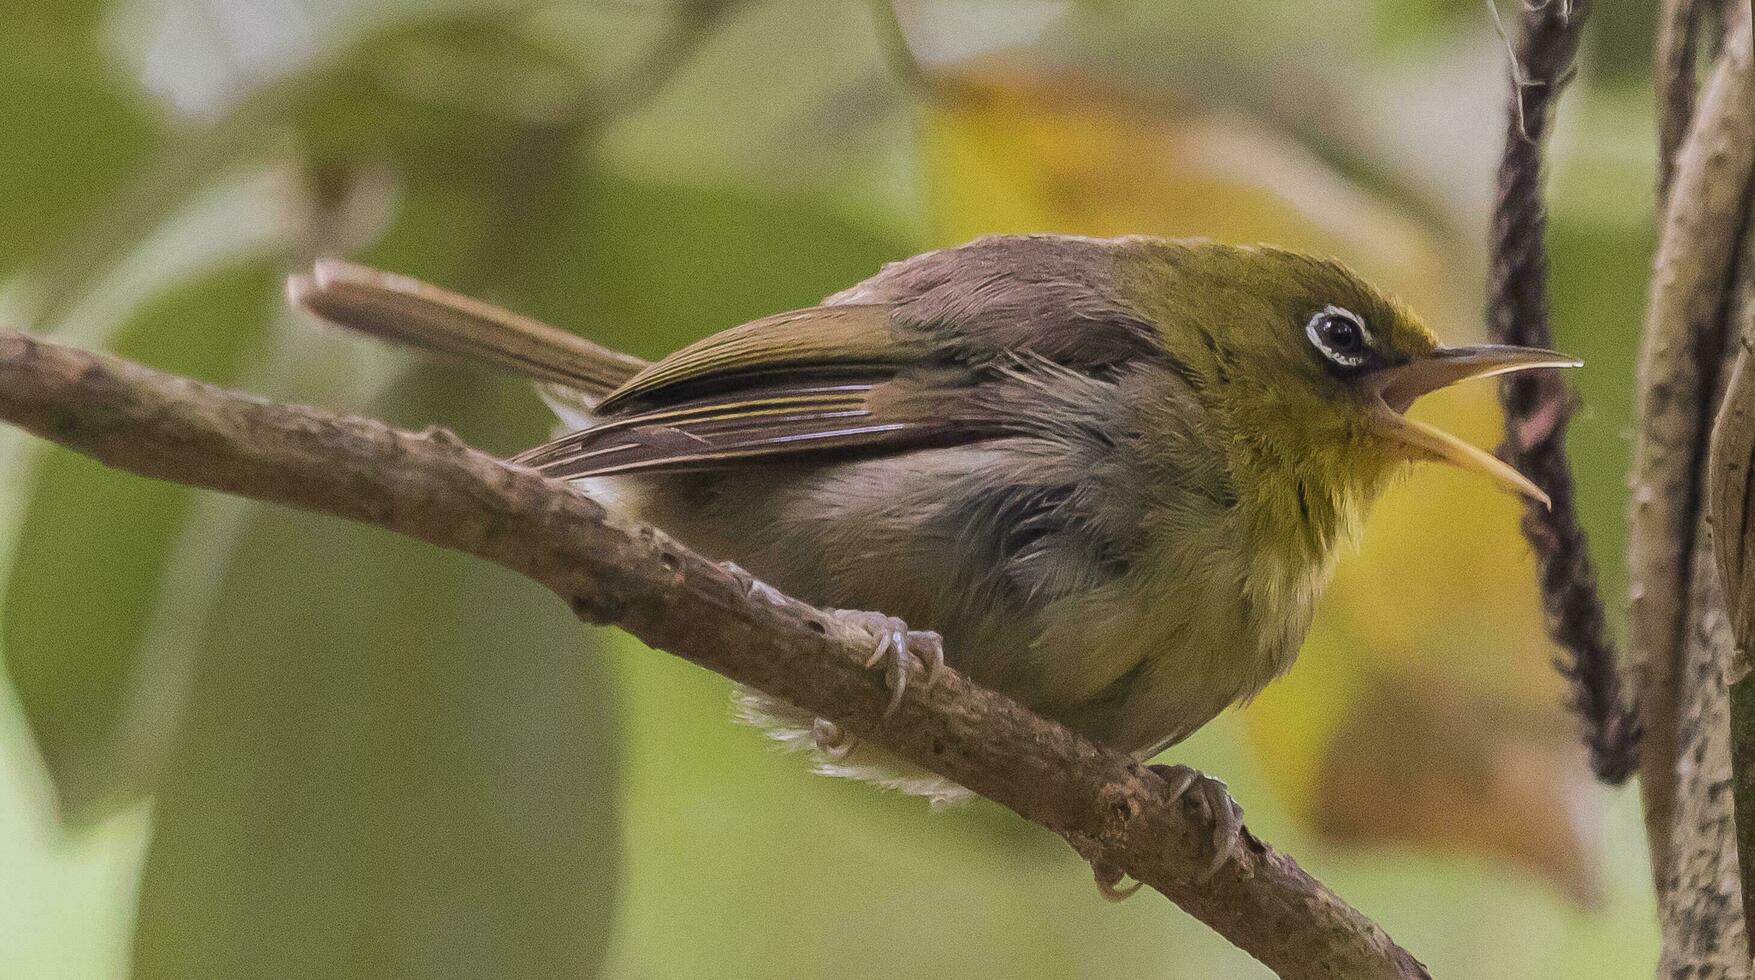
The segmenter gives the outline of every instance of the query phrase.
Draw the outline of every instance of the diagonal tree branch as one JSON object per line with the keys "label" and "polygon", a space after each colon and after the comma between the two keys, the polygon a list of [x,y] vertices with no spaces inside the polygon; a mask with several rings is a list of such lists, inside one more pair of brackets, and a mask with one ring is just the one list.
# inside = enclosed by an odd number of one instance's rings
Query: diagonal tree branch
{"label": "diagonal tree branch", "polygon": [[1125,755],[1105,749],[948,670],[932,688],[913,683],[895,716],[882,719],[889,696],[880,677],[862,666],[872,641],[852,625],[793,599],[753,596],[736,575],[649,527],[623,519],[566,486],[502,463],[439,430],[413,435],[378,422],[263,401],[116,359],[0,330],[0,419],[121,469],[366,523],[496,562],[556,592],[585,621],[617,624],[649,644],[800,706],[958,782],[1057,833],[1087,860],[1121,870],[1155,889],[1286,978],[1417,978],[1428,972],[1378,926],[1284,856],[1246,833],[1237,858],[1204,883],[1208,831],[1183,804],[1169,802],[1166,783]]}

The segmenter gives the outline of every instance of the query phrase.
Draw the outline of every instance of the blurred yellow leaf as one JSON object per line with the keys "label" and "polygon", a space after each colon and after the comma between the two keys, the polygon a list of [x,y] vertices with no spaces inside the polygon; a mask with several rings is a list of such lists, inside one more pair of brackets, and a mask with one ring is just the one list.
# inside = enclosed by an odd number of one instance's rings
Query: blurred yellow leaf
{"label": "blurred yellow leaf", "polygon": [[1145,233],[1244,242],[1266,241],[1288,248],[1341,256],[1374,281],[1389,285],[1432,317],[1459,309],[1451,260],[1431,233],[1342,176],[1297,141],[1236,113],[1205,113],[1165,100],[1152,101],[1081,76],[1044,74],[1023,68],[993,67],[976,74],[941,79],[938,97],[926,104],[920,142],[933,236],[949,245],[986,233],[1051,231],[1095,235]]}
{"label": "blurred yellow leaf", "polygon": [[[1477,478],[1423,466],[1377,506],[1364,535],[1363,554],[1344,560],[1293,675],[1268,690],[1245,715],[1245,731],[1285,806],[1317,835],[1353,846],[1398,842],[1490,855],[1543,874],[1571,896],[1588,901],[1596,892],[1596,797],[1560,702],[1562,687],[1550,667],[1529,555],[1517,529],[1518,504]],[[1476,283],[1456,271],[1474,266],[1435,230],[1405,215],[1289,137],[1247,117],[1119,93],[1087,78],[987,64],[935,80],[939,95],[922,111],[922,173],[941,245],[992,232],[1052,231],[1098,235],[1142,233],[1267,243],[1338,257],[1413,304],[1454,343],[1469,340]],[[1477,385],[1433,397],[1418,413],[1480,445],[1496,442],[1499,416],[1490,385]]]}
{"label": "blurred yellow leaf", "polygon": [[[1394,841],[1482,853],[1509,860],[1547,878],[1580,903],[1595,904],[1603,888],[1597,866],[1598,821],[1592,804],[1596,790],[1566,719],[1557,712],[1503,698],[1432,670],[1384,671],[1368,667],[1355,673],[1360,684],[1347,700],[1313,770],[1314,784],[1298,815],[1326,838],[1343,844],[1364,845]],[[1284,737],[1258,723],[1250,729],[1264,737]]]}

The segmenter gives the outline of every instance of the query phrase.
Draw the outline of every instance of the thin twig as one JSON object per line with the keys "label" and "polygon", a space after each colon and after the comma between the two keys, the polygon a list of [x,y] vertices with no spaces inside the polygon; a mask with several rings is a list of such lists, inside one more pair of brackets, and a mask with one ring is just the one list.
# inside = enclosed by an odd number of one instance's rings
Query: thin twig
{"label": "thin twig", "polygon": [[582,97],[596,95],[595,103],[582,98],[579,105],[592,107],[601,120],[613,120],[641,108],[666,88],[673,79],[691,63],[719,26],[745,4],[748,0],[689,0],[674,11],[674,24],[621,81],[602,93],[581,92]]}
{"label": "thin twig", "polygon": [[[1524,94],[1528,91],[1538,89],[1546,90],[1545,100],[1551,102],[1570,79],[1574,68],[1569,67],[1555,79],[1533,77],[1525,68],[1521,54],[1504,24],[1496,0],[1485,0],[1491,22],[1507,53],[1508,70],[1513,88],[1512,109],[1516,119],[1518,137],[1527,142],[1535,142],[1540,136],[1539,130],[1532,134],[1527,114]],[[1558,21],[1564,28],[1573,16],[1572,0],[1560,0],[1556,6]],[[1555,0],[1542,0],[1532,3],[1526,1],[1523,9],[1529,14],[1540,16]]]}
{"label": "thin twig", "polygon": [[[1563,653],[1556,664],[1571,686],[1571,706],[1578,716],[1594,773],[1608,783],[1622,783],[1636,767],[1639,730],[1636,715],[1623,697],[1617,652],[1608,637],[1596,571],[1578,515],[1572,473],[1565,446],[1565,433],[1574,404],[1574,394],[1555,373],[1508,374],[1500,387],[1506,434],[1498,452],[1540,486],[1553,500],[1552,509],[1526,508],[1522,526],[1537,558],[1549,633]],[[1508,130],[1500,169],[1491,236],[1492,257],[1486,316],[1492,336],[1502,342],[1547,347],[1554,343],[1548,313],[1543,154],[1554,104],[1572,67],[1589,6],[1584,2],[1524,7],[1513,57]]]}
{"label": "thin twig", "polygon": [[0,330],[0,418],[120,469],[367,523],[496,562],[556,592],[586,621],[619,625],[646,642],[838,723],[849,732],[958,782],[1060,835],[1087,860],[1120,870],[1155,889],[1286,978],[1415,978],[1429,975],[1378,926],[1284,856],[1247,833],[1235,859],[1203,882],[1210,832],[1189,801],[1171,802],[1165,782],[1128,756],[1097,745],[946,669],[934,685],[910,684],[896,714],[884,717],[889,695],[880,676],[864,668],[872,638],[840,618],[771,592],[758,594],[733,572],[533,471],[506,465],[439,431],[413,435],[378,422],[263,401],[111,358]]}
{"label": "thin twig", "polygon": [[916,55],[897,5],[906,0],[869,0],[877,35],[886,62],[893,76],[918,98],[929,102],[939,98],[941,93],[930,72]]}

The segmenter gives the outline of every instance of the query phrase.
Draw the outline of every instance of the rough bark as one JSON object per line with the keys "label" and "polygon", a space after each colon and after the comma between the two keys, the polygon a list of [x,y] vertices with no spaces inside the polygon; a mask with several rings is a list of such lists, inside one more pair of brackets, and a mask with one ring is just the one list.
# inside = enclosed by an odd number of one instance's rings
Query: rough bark
{"label": "rough bark", "polygon": [[[1702,588],[1696,602],[1714,601],[1723,621],[1716,635],[1691,634],[1682,697],[1706,697],[1714,714],[1683,728],[1693,743],[1679,765],[1679,800],[1698,794],[1697,807],[1679,809],[1673,833],[1677,842],[1677,876],[1666,911],[1667,949],[1680,961],[1685,950],[1696,963],[1726,947],[1734,954],[1743,948],[1724,935],[1740,906],[1740,932],[1755,936],[1755,680],[1750,671],[1750,648],[1755,638],[1755,552],[1755,400],[1755,226],[1755,214],[1744,226],[1739,265],[1727,319],[1734,337],[1734,361],[1711,436],[1707,478],[1707,529],[1714,560],[1710,569],[1716,589]],[[1749,962],[1743,959],[1740,972],[1724,971],[1723,976],[1748,976]],[[1696,770],[1687,763],[1697,757],[1702,760]],[[1705,886],[1702,892],[1678,891]]]}
{"label": "rough bark", "polygon": [[1677,158],[1654,267],[1639,359],[1637,427],[1631,483],[1628,556],[1630,598],[1628,640],[1645,731],[1640,773],[1654,873],[1661,895],[1672,880],[1670,836],[1677,825],[1673,811],[1679,787],[1678,760],[1685,728],[1684,638],[1689,635],[1687,613],[1693,602],[1697,523],[1701,513],[1707,425],[1724,335],[1723,317],[1732,262],[1747,202],[1751,165],[1755,163],[1755,96],[1750,87],[1750,37],[1746,16],[1728,34]]}
{"label": "rough bark", "polygon": [[1660,204],[1667,198],[1677,154],[1685,137],[1694,111],[1695,91],[1696,40],[1701,12],[1697,0],[1663,0],[1658,21],[1654,73],[1657,85],[1656,109],[1658,138],[1657,193]]}
{"label": "rough bark", "polygon": [[1732,641],[1710,549],[1702,543],[1693,557],[1693,578],[1677,680],[1683,740],[1676,764],[1675,801],[1669,831],[1671,861],[1659,885],[1662,947],[1657,975],[1678,980],[1743,980],[1750,976],[1729,785],[1729,712],[1724,672]]}

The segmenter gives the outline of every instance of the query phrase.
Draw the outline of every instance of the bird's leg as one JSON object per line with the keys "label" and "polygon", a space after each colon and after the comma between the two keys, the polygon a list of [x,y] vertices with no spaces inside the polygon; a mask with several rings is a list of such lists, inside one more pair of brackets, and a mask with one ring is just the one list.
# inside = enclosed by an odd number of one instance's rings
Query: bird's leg
{"label": "bird's leg", "polygon": [[873,652],[865,663],[867,669],[883,666],[891,697],[883,715],[887,718],[899,708],[906,687],[908,671],[912,660],[918,655],[924,669],[924,682],[927,688],[931,686],[944,666],[943,638],[936,632],[911,630],[903,620],[880,613],[854,610],[833,610],[834,615],[871,633],[875,641]]}
{"label": "bird's leg", "polygon": [[1169,786],[1171,802],[1175,802],[1188,796],[1206,812],[1212,828],[1212,842],[1215,853],[1209,866],[1198,880],[1201,884],[1211,879],[1232,857],[1242,833],[1242,809],[1230,796],[1224,783],[1185,765],[1152,764],[1147,767],[1166,781]]}
{"label": "bird's leg", "polygon": [[[1205,811],[1212,828],[1213,860],[1196,881],[1204,884],[1233,857],[1242,832],[1242,809],[1230,796],[1224,783],[1185,765],[1152,764],[1146,767],[1166,781],[1170,791],[1170,801],[1174,803],[1187,797]],[[1114,902],[1124,901],[1141,889],[1141,883],[1136,881],[1129,887],[1118,887],[1123,875],[1121,869],[1096,861],[1092,866],[1098,889],[1104,899]]]}
{"label": "bird's leg", "polygon": [[[885,710],[886,719],[898,708],[907,684],[909,661],[917,656],[924,665],[924,684],[929,690],[946,664],[943,639],[936,631],[912,630],[901,619],[874,612],[854,610],[831,610],[832,614],[871,633],[876,643],[873,652],[864,665],[869,669],[884,665],[887,685],[893,694]],[[854,738],[826,719],[818,719],[812,733],[820,749],[832,759],[842,758],[853,749]],[[745,595],[778,605],[785,600],[781,593],[734,562],[719,562],[720,566],[741,585]]]}

